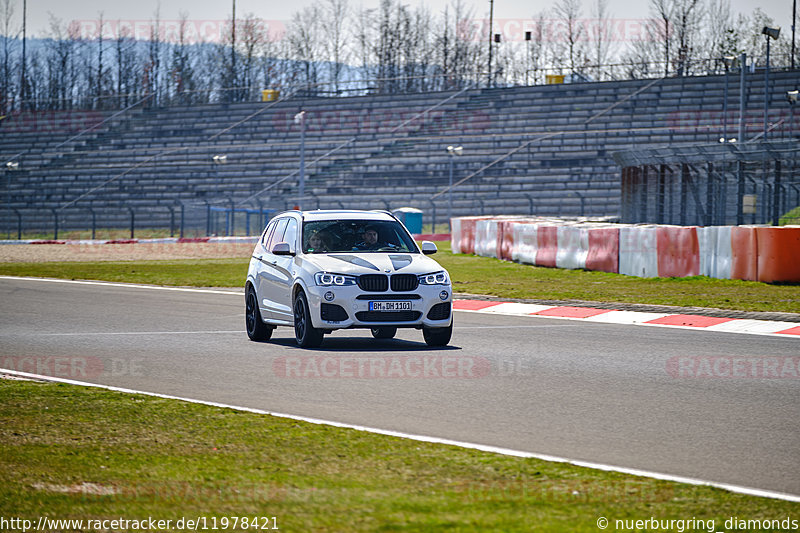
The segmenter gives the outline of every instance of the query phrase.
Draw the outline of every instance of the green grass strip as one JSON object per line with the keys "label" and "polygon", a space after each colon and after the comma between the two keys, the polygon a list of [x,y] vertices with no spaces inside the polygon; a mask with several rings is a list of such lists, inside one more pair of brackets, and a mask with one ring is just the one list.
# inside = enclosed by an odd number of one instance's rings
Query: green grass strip
{"label": "green grass strip", "polygon": [[42,515],[62,519],[176,519],[186,517],[274,516],[281,531],[577,531],[596,532],[598,517],[609,518],[612,531],[616,519],[690,519],[715,520],[717,531],[730,516],[763,521],[799,515],[800,504],[736,494],[713,488],[688,485],[421,442],[177,401],[68,385],[0,380],[0,479],[0,516],[35,519]]}
{"label": "green grass strip", "polygon": [[[434,256],[451,274],[455,292],[521,299],[571,300],[670,305],[688,307],[705,307],[747,311],[791,312],[800,314],[800,284],[770,284],[737,280],[722,280],[699,276],[687,278],[642,278],[599,272],[538,267],[507,262],[492,258],[452,254],[448,243],[438,243],[441,251]],[[0,274],[5,275],[104,280],[109,281],[197,287],[240,287],[244,284],[249,258],[203,259],[109,262],[21,263],[0,263]]]}

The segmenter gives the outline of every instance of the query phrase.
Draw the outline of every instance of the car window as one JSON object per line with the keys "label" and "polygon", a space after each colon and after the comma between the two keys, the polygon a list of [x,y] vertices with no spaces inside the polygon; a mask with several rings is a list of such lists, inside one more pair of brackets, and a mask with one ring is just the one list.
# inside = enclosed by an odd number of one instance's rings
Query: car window
{"label": "car window", "polygon": [[[302,244],[304,253],[345,252],[351,252],[356,251],[384,253],[399,252],[418,253],[419,251],[415,243],[398,221],[394,220],[320,220],[303,222]],[[372,237],[366,236],[367,232],[373,232]]]}
{"label": "car window", "polygon": [[287,225],[282,241],[290,244],[292,250],[295,250],[295,245],[296,245],[298,225],[296,219],[290,218]]}
{"label": "car window", "polygon": [[283,236],[288,220],[287,218],[282,218],[277,221],[275,229],[270,238],[266,247],[267,251],[271,253],[273,246],[278,243],[283,241]]}
{"label": "car window", "polygon": [[262,246],[267,247],[267,244],[278,221],[272,220],[267,226],[262,236],[262,241],[261,239]]}

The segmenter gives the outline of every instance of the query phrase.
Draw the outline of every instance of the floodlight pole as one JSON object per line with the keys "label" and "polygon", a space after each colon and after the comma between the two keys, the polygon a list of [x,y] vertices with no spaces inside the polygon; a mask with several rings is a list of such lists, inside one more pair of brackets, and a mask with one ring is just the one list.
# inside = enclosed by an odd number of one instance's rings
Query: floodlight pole
{"label": "floodlight pole", "polygon": [[305,131],[306,127],[305,122],[306,111],[302,111],[294,116],[295,123],[300,123],[301,133],[300,158],[299,183],[299,192],[298,207],[302,208],[302,204],[305,193]]}
{"label": "floodlight pole", "polygon": [[20,91],[21,97],[21,103],[20,110],[24,109],[26,97],[26,38],[27,0],[23,0],[23,10],[22,33],[22,54],[21,77]]}
{"label": "floodlight pole", "polygon": [[746,91],[746,66],[747,58],[746,53],[743,52],[740,57],[740,94],[739,111],[738,134],[737,140],[739,143],[743,143],[745,139],[745,113]]}
{"label": "floodlight pole", "polygon": [[795,67],[795,27],[797,15],[796,12],[796,8],[797,0],[793,0],[792,28],[792,40],[791,63],[791,68],[794,69]]}
{"label": "floodlight pole", "polygon": [[763,142],[767,143],[768,127],[769,99],[769,81],[770,59],[770,36],[765,34],[766,44],[766,63],[764,81],[764,105],[763,128]]}
{"label": "floodlight pole", "polygon": [[729,76],[729,68],[727,63],[723,63],[725,64],[725,82],[724,89],[723,112],[723,142],[726,143],[728,142],[727,126],[728,126],[728,110]]}
{"label": "floodlight pole", "polygon": [[488,38],[489,42],[488,61],[488,72],[487,87],[491,88],[492,84],[492,54],[493,24],[493,1],[495,0],[490,0],[490,8],[489,27]]}

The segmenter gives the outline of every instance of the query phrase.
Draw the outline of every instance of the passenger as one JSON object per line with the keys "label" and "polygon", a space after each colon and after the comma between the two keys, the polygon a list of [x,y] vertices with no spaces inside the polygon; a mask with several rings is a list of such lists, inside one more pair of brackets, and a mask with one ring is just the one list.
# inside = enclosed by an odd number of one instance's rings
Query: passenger
{"label": "passenger", "polygon": [[329,250],[325,237],[321,232],[314,232],[308,239],[308,252],[328,252]]}

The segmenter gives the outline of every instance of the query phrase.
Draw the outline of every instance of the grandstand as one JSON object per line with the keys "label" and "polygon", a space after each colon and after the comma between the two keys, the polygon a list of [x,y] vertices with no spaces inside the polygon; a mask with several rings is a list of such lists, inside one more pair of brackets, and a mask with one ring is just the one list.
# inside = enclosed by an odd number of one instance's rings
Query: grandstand
{"label": "grandstand", "polygon": [[[181,209],[187,226],[200,226],[211,232],[234,231],[211,225],[211,212],[237,210],[237,232],[244,232],[242,210],[262,215],[299,204],[306,208],[378,208],[417,207],[445,222],[451,161],[446,146],[463,146],[463,156],[453,158],[453,214],[513,214],[619,216],[621,169],[611,155],[622,150],[716,143],[723,135],[723,75],[427,93],[337,98],[301,98],[286,94],[278,101],[163,108],[138,107],[122,112],[61,112],[42,115],[23,114],[0,120],[0,156],[5,164],[1,178],[0,232],[14,236],[22,224],[24,231],[53,229],[55,217],[61,229],[86,229],[93,217],[103,227],[125,227],[134,214],[137,227],[169,227]],[[777,71],[770,76],[772,139],[793,139],[795,122],[784,96],[798,85],[798,71]],[[761,132],[764,79],[759,75],[747,76],[747,139]],[[307,112],[305,139],[306,198],[297,198],[301,133],[293,118],[301,109]],[[735,136],[739,98],[738,77],[730,76],[727,137]]]}

